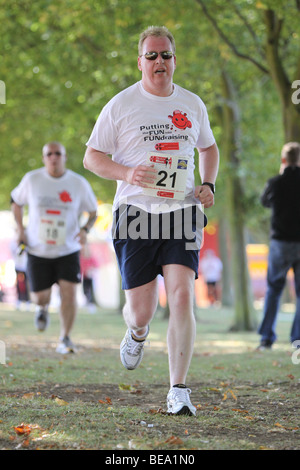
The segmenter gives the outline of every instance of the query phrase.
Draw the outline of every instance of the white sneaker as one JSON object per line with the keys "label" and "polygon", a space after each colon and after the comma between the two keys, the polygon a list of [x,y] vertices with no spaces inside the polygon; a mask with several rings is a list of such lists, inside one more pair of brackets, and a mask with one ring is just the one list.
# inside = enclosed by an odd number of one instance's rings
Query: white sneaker
{"label": "white sneaker", "polygon": [[42,307],[38,307],[35,314],[35,325],[38,331],[45,331],[49,324],[49,314],[47,309]]}
{"label": "white sneaker", "polygon": [[121,361],[125,368],[129,370],[133,370],[137,368],[141,361],[143,357],[143,349],[145,344],[145,340],[149,332],[149,326],[148,331],[145,337],[142,341],[137,341],[133,339],[132,334],[130,329],[127,330],[123,340],[122,341],[120,347],[120,357]]}
{"label": "white sneaker", "polygon": [[167,400],[168,412],[173,414],[180,415],[187,415],[189,416],[196,415],[196,408],[192,404],[189,397],[191,390],[183,385],[180,386],[172,387],[168,393]]}
{"label": "white sneaker", "polygon": [[59,341],[59,342],[56,349],[56,352],[62,354],[66,354],[75,353],[76,351],[74,344],[72,342],[69,337],[66,337]]}

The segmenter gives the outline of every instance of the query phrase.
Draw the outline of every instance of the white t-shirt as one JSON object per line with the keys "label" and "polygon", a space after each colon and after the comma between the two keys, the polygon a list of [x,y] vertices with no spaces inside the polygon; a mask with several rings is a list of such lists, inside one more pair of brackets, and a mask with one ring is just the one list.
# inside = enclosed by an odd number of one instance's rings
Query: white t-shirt
{"label": "white t-shirt", "polygon": [[51,177],[45,167],[27,173],[16,188],[12,191],[11,196],[15,203],[21,206],[28,205],[28,224],[26,230],[28,252],[36,256],[47,258],[54,258],[64,256],[80,250],[81,246],[76,236],[79,232],[79,217],[84,212],[92,212],[97,210],[97,201],[90,185],[84,177],[68,170],[59,178]]}
{"label": "white t-shirt", "polygon": [[[214,144],[215,140],[211,130],[205,105],[198,96],[175,84],[172,95],[165,97],[156,96],[145,91],[141,82],[137,82],[114,97],[103,109],[99,116],[89,139],[87,145],[97,150],[110,154],[115,162],[131,167],[141,164],[147,164],[147,152],[161,152],[174,157],[184,157],[187,162],[187,175],[185,195],[185,201],[176,201],[181,207],[185,204],[199,204],[199,200],[194,198],[194,148],[207,148]],[[174,202],[167,199],[145,195],[141,187],[129,184],[123,181],[118,181],[113,207],[115,210],[123,201],[141,207],[150,213],[158,203],[164,207],[169,206],[171,211]]]}
{"label": "white t-shirt", "polygon": [[221,261],[218,257],[214,256],[212,257],[205,257],[200,260],[199,267],[204,278],[206,282],[218,282],[221,278],[222,271],[223,267],[223,265]]}

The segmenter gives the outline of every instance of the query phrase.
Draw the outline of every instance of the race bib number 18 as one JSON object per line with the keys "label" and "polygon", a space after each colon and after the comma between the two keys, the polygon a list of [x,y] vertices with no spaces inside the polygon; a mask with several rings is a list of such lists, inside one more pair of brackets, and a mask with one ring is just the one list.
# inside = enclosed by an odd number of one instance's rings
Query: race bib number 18
{"label": "race bib number 18", "polygon": [[41,242],[46,244],[53,245],[61,245],[65,243],[66,237],[66,224],[60,210],[46,210],[45,213],[41,216],[39,230],[39,238]]}
{"label": "race bib number 18", "polygon": [[153,153],[149,152],[147,156],[147,164],[154,165],[154,168],[158,171],[156,179],[154,184],[143,189],[144,194],[151,196],[180,200],[184,201],[188,169],[188,158],[160,153]]}

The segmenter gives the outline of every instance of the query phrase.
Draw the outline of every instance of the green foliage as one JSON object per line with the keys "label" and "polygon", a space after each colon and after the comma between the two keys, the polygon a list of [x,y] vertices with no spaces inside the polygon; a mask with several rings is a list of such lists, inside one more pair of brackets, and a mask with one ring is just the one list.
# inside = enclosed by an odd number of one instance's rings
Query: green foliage
{"label": "green foliage", "polygon": [[[115,191],[115,182],[101,179],[84,170],[82,163],[86,143],[100,110],[112,96],[141,78],[137,66],[137,46],[139,33],[150,24],[164,24],[174,33],[177,47],[177,67],[174,81],[200,95],[207,106],[214,133],[221,150],[221,168],[217,183],[218,204],[210,212],[211,218],[223,212],[222,189],[227,170],[222,164],[222,130],[219,115],[222,99],[220,88],[220,72],[224,67],[231,73],[237,89],[241,116],[241,171],[247,188],[245,206],[249,212],[248,222],[255,227],[258,213],[263,214],[258,198],[267,177],[278,170],[279,153],[283,138],[280,106],[271,81],[250,63],[234,57],[228,44],[221,40],[204,15],[199,1],[193,0],[170,0],[166,5],[157,0],[130,1],[126,0],[79,1],[21,0],[9,2],[0,0],[0,19],[2,27],[0,42],[0,79],[6,83],[6,105],[0,105],[0,134],[2,189],[0,196],[0,209],[9,208],[9,196],[11,189],[17,185],[24,173],[41,165],[41,150],[45,142],[52,140],[62,141],[68,151],[68,166],[88,178],[99,199],[111,202]],[[211,0],[205,3],[229,38],[244,53],[253,55],[254,59],[263,63],[263,50],[265,31],[262,15],[267,2]],[[271,3],[285,19],[281,41],[285,63],[292,77],[295,71],[295,55],[300,33],[293,1]]]}
{"label": "green foliage", "polygon": [[[268,226],[269,212],[261,207],[259,197],[267,179],[279,172],[280,152],[284,139],[284,119],[280,99],[275,88],[274,77],[271,76],[266,56],[267,32],[265,13],[267,9],[273,9],[274,19],[281,26],[278,46],[279,60],[289,81],[295,80],[299,71],[299,37],[300,33],[299,10],[295,1],[275,1],[269,2],[250,0],[246,2],[238,0],[227,2],[220,0],[201,1],[195,0],[209,24],[210,38],[215,36],[215,50],[219,50],[219,57],[214,57],[216,67],[226,70],[233,81],[237,96],[235,105],[238,107],[240,116],[239,159],[238,174],[244,186],[244,199],[242,203],[247,216],[246,225],[255,235],[255,240],[259,241],[268,236]],[[232,168],[225,166],[221,157],[220,176],[217,182],[218,195],[220,184]],[[222,215],[223,204],[214,207],[212,212]],[[220,110],[224,101],[220,95],[218,109]],[[224,193],[221,186],[220,200],[225,200]],[[222,137],[218,141],[222,154]],[[211,71],[213,66],[206,68],[207,73]]]}

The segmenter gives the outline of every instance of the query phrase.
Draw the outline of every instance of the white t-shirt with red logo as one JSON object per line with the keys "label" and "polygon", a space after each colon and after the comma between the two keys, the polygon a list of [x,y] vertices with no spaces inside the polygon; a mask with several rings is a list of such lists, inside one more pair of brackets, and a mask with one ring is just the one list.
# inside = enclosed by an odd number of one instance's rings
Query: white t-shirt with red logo
{"label": "white t-shirt with red logo", "polygon": [[142,207],[150,213],[156,204],[171,207],[175,202],[181,206],[185,204],[199,204],[199,200],[194,199],[194,156],[195,148],[207,148],[214,144],[215,140],[210,125],[206,108],[202,100],[195,94],[175,84],[172,95],[165,97],[156,96],[145,91],[140,81],[119,93],[104,107],[97,120],[87,145],[97,150],[110,154],[115,162],[132,167],[142,164],[149,164],[149,153],[154,153],[151,161],[156,160],[157,166],[161,165],[162,171],[161,185],[163,190],[169,178],[169,185],[174,181],[176,174],[170,172],[164,176],[164,164],[167,170],[168,164],[171,160],[176,161],[178,177],[186,173],[184,180],[185,190],[184,199],[180,201],[175,201],[168,198],[151,196],[138,186],[129,184],[124,181],[117,181],[117,189],[114,201],[114,209],[124,202]]}
{"label": "white t-shirt with red logo", "polygon": [[28,222],[26,230],[27,240],[27,249],[29,253],[39,257],[54,258],[67,255],[80,250],[81,246],[77,237],[80,229],[79,220],[82,213],[97,211],[97,201],[90,185],[85,178],[70,170],[66,170],[64,174],[58,178],[50,176],[45,167],[27,173],[16,188],[12,191],[11,196],[15,203],[21,206],[28,206]]}

